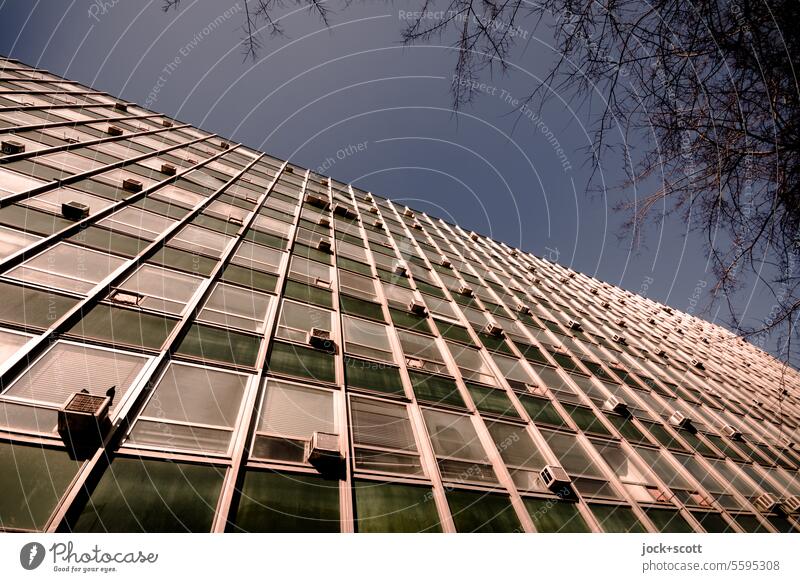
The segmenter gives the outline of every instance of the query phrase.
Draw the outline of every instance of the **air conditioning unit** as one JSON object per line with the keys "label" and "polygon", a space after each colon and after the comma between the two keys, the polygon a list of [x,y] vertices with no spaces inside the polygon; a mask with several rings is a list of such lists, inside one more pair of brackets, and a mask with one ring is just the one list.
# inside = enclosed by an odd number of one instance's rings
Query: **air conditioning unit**
{"label": "air conditioning unit", "polygon": [[225,141],[221,141],[220,144],[220,146],[222,150],[226,150],[230,149],[231,145],[229,142]]}
{"label": "air conditioning unit", "polygon": [[320,217],[316,223],[320,226],[326,227],[330,227],[330,219],[326,216],[320,216]]}
{"label": "air conditioning unit", "polygon": [[321,432],[313,432],[310,440],[306,442],[304,453],[304,461],[310,464],[322,473],[338,472],[344,459],[339,446],[339,437],[337,434]]}
{"label": "air conditioning unit", "polygon": [[401,260],[397,260],[394,265],[394,272],[399,275],[406,275],[408,270],[407,262]]}
{"label": "air conditioning unit", "polygon": [[547,465],[540,471],[539,476],[543,485],[553,492],[557,492],[565,488],[569,488],[571,484],[571,480],[569,476],[562,467],[555,465]]}
{"label": "air conditioning unit", "polygon": [[330,240],[324,238],[320,238],[317,242],[316,248],[320,251],[327,253],[331,253],[331,244]]}
{"label": "air conditioning unit", "polygon": [[613,334],[612,336],[612,340],[617,343],[625,345],[627,342],[626,338],[624,336],[617,334]]}
{"label": "air conditioning unit", "polygon": [[516,308],[517,312],[530,315],[531,313],[531,308],[526,305],[521,303],[517,303]]}
{"label": "air conditioning unit", "polygon": [[115,102],[113,107],[117,110],[125,112],[127,112],[128,108],[128,104],[121,102]]}
{"label": "air conditioning unit", "polygon": [[475,241],[479,240],[480,237],[479,236],[476,232],[471,232],[469,235],[469,236],[471,240]]}
{"label": "air conditioning unit", "polygon": [[440,265],[444,267],[451,268],[452,264],[448,257],[444,255],[443,254],[440,258]]}
{"label": "air conditioning unit", "polygon": [[742,434],[738,429],[730,425],[725,424],[722,428],[722,431],[725,435],[734,440],[741,440]]}
{"label": "air conditioning unit", "polygon": [[782,445],[788,448],[794,448],[796,444],[791,438],[785,435],[782,435],[779,439]]}
{"label": "air conditioning unit", "polygon": [[[111,395],[102,396],[90,394],[87,390],[72,394],[63,406],[58,410],[57,421],[58,431],[65,443],[76,449],[95,446],[101,442],[105,433],[110,426],[109,413],[111,402]],[[109,390],[109,394],[113,394],[113,388]]]}
{"label": "air conditioning unit", "polygon": [[656,355],[660,357],[667,357],[668,355],[667,351],[664,349],[660,347],[655,346],[652,348],[652,352]]}
{"label": "air conditioning unit", "polygon": [[563,277],[560,279],[560,283],[564,284],[567,283],[568,279],[567,277]]}
{"label": "air conditioning unit", "polygon": [[422,225],[418,222],[415,221],[412,225],[411,225],[413,229],[417,230],[421,230],[423,229]]}
{"label": "air conditioning unit", "polygon": [[606,309],[610,308],[610,302],[606,301],[605,301],[601,303],[601,308],[602,306],[605,310]]}
{"label": "air conditioning unit", "polygon": [[284,171],[286,173],[294,173],[294,168],[290,166],[286,165],[288,166],[285,166]]}
{"label": "air conditioning unit", "polygon": [[582,327],[581,323],[571,319],[567,321],[567,327],[570,329],[578,331],[582,331]]}
{"label": "air conditioning unit", "polygon": [[4,155],[13,155],[23,153],[25,152],[25,145],[19,142],[11,140],[6,141],[1,141],[1,150]]}
{"label": "air conditioning unit", "polygon": [[615,396],[612,395],[605,401],[604,406],[607,409],[626,416],[629,415],[629,410],[627,404],[623,401]]}
{"label": "air conditioning unit", "polygon": [[800,495],[794,495],[788,497],[783,500],[781,504],[784,509],[787,513],[800,513]]}
{"label": "air conditioning unit", "polygon": [[144,298],[144,296],[139,294],[127,291],[118,290],[111,294],[109,298],[114,303],[123,305],[136,307],[140,306],[141,302]]}
{"label": "air conditioning unit", "polygon": [[596,295],[600,292],[599,291],[597,288],[592,288],[590,291],[591,294]]}
{"label": "air conditioning unit", "polygon": [[123,135],[123,131],[122,128],[113,125],[109,125],[107,129],[107,133],[112,136],[119,136]]}
{"label": "air conditioning unit", "polygon": [[705,366],[702,362],[694,358],[690,360],[691,365],[699,369],[704,370]]}
{"label": "air conditioning unit", "polygon": [[627,324],[624,318],[619,318],[615,320],[615,324],[621,327],[627,327]]}
{"label": "air conditioning unit", "polygon": [[169,120],[165,119],[162,119],[161,123],[163,127],[169,128],[173,127],[173,122]]}
{"label": "air conditioning unit", "polygon": [[161,166],[161,172],[166,175],[171,176],[175,176],[177,171],[177,170],[176,166],[167,163],[163,163]]}
{"label": "air conditioning unit", "polygon": [[329,208],[330,202],[328,198],[321,195],[316,194],[312,193],[307,193],[305,199],[305,203],[315,207],[320,208],[324,210]]}
{"label": "air conditioning unit", "polygon": [[421,369],[425,366],[422,360],[418,358],[412,358],[406,357],[406,367],[414,369]]}
{"label": "air conditioning unit", "polygon": [[244,223],[242,218],[237,216],[228,216],[227,221],[230,225],[231,224],[241,227]]}
{"label": "air conditioning unit", "polygon": [[307,335],[307,343],[313,347],[324,351],[331,352],[335,352],[335,343],[331,336],[331,332],[329,331],[318,328],[312,328]]}
{"label": "air conditioning unit", "polygon": [[474,293],[473,289],[469,286],[465,284],[459,287],[459,294],[469,297],[473,297]]}
{"label": "air conditioning unit", "polygon": [[657,323],[656,319],[652,317],[651,317],[647,319],[648,323],[652,325],[656,325]]}
{"label": "air conditioning unit", "polygon": [[374,221],[373,226],[379,229],[384,229],[384,223],[380,220],[378,219]]}
{"label": "air conditioning unit", "polygon": [[491,323],[487,323],[484,329],[485,333],[486,333],[494,337],[502,337],[504,333],[503,328],[499,325],[495,323],[489,322]]}
{"label": "air conditioning unit", "polygon": [[143,189],[143,184],[138,180],[130,178],[125,178],[122,183],[122,186],[124,190],[132,192],[139,192]]}
{"label": "air conditioning unit", "polygon": [[63,217],[69,220],[76,221],[84,219],[88,217],[90,210],[90,206],[74,201],[62,202],[61,211]]}
{"label": "air conditioning unit", "polygon": [[352,209],[346,205],[342,204],[336,204],[333,209],[333,213],[346,218],[354,218],[356,215]]}
{"label": "air conditioning unit", "polygon": [[415,299],[410,302],[408,306],[409,311],[418,315],[425,316],[427,315],[427,311],[426,307],[424,303],[420,301]]}
{"label": "air conditioning unit", "polygon": [[759,496],[754,500],[754,504],[759,511],[766,512],[770,512],[776,508],[780,503],[779,499],[775,496],[769,493],[766,493]]}
{"label": "air conditioning unit", "polygon": [[369,212],[373,214],[378,214],[379,210],[377,206],[373,205],[374,206],[369,207]]}
{"label": "air conditioning unit", "polygon": [[679,411],[675,411],[669,418],[669,423],[680,428],[688,429],[692,427],[691,419]]}
{"label": "air conditioning unit", "polygon": [[415,216],[414,212],[410,209],[406,207],[403,213],[404,216],[410,218],[414,218]]}

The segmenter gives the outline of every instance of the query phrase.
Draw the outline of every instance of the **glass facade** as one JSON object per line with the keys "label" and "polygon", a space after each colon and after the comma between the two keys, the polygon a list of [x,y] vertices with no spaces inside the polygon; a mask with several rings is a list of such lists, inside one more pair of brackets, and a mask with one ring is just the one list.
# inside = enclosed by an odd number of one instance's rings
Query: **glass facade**
{"label": "glass facade", "polygon": [[800,375],[718,326],[412,209],[16,61],[0,60],[0,402],[0,529],[8,531],[155,532],[783,532],[800,530]]}

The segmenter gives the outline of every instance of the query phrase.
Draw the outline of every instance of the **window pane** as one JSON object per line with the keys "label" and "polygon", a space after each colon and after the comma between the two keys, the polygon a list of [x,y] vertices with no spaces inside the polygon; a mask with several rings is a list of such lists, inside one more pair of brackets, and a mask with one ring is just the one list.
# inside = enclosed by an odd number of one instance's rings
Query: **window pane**
{"label": "window pane", "polygon": [[[157,385],[152,396],[140,417],[156,421],[147,423],[138,422],[134,427],[131,438],[134,442],[168,446],[179,446],[174,440],[181,428],[168,422],[173,421],[232,429],[238,415],[247,380],[247,376],[172,362]],[[226,450],[232,433],[225,431],[201,432],[195,442],[182,442],[181,448],[189,448],[204,449],[210,445],[214,450]]]}
{"label": "window pane", "polygon": [[566,471],[571,474],[578,475],[583,475],[592,477],[605,478],[600,470],[592,460],[574,435],[559,433],[548,431],[541,431],[548,444],[558,458]]}
{"label": "window pane", "polygon": [[186,226],[169,241],[169,245],[192,252],[197,252],[214,257],[219,258],[231,238],[220,233],[190,224]]}
{"label": "window pane", "polygon": [[478,438],[477,434],[469,416],[461,415],[428,409],[424,409],[423,414],[436,454],[447,457],[454,457],[468,460],[487,461],[487,456]]}
{"label": "window pane", "polygon": [[279,267],[285,253],[278,250],[244,241],[239,247],[233,257],[231,262],[241,266],[273,273],[278,271]]}
{"label": "window pane", "polygon": [[61,405],[74,393],[85,389],[93,394],[103,396],[112,386],[116,386],[116,395],[112,404],[112,411],[121,402],[148,359],[138,355],[94,348],[86,345],[78,345],[58,342],[38,360],[7,390],[6,394],[37,401]]}
{"label": "window pane", "polygon": [[181,313],[184,307],[202,282],[202,278],[152,265],[144,264],[118,288],[122,290],[143,296],[138,305],[142,307],[177,315]]}
{"label": "window pane", "polygon": [[533,521],[537,532],[546,533],[587,533],[591,531],[580,513],[577,504],[553,499],[545,499],[523,498],[524,503]]}
{"label": "window pane", "polygon": [[214,323],[257,333],[263,333],[265,326],[265,319],[272,300],[271,296],[248,289],[238,287],[223,283],[218,283],[207,300],[198,316],[198,321]]}
{"label": "window pane", "polygon": [[498,422],[488,424],[488,429],[504,461],[510,466],[517,466],[535,470],[543,468],[547,463],[545,458],[538,449],[524,427],[516,425]]}
{"label": "window pane", "polygon": [[307,305],[284,300],[279,318],[279,327],[276,335],[282,338],[304,343],[306,342],[306,335],[313,327],[327,331],[332,331],[332,312]]}
{"label": "window pane", "polygon": [[688,522],[682,516],[678,511],[674,510],[666,509],[646,508],[645,511],[647,515],[661,533],[691,533],[694,531]]}
{"label": "window pane", "polygon": [[268,366],[270,372],[313,379],[326,382],[335,382],[335,360],[333,355],[319,350],[281,342],[277,342],[273,344]]}
{"label": "window pane", "polygon": [[225,471],[219,467],[129,458],[116,458],[106,470],[83,510],[70,529],[75,532],[209,532],[211,527]]}
{"label": "window pane", "polygon": [[195,324],[192,325],[178,348],[178,353],[197,357],[206,360],[226,362],[238,365],[251,367],[255,365],[261,338],[251,335]]}
{"label": "window pane", "polygon": [[29,340],[32,336],[25,334],[8,332],[10,331],[0,330],[0,364],[3,363]]}
{"label": "window pane", "polygon": [[354,484],[355,524],[357,532],[373,533],[390,532],[442,532],[431,489],[427,487],[384,483],[357,479]]}
{"label": "window pane", "polygon": [[19,250],[28,246],[34,242],[41,239],[41,237],[14,230],[6,227],[0,226],[0,261],[11,255]]}
{"label": "window pane", "polygon": [[343,332],[345,340],[346,351],[353,354],[386,361],[395,362],[388,334],[387,326],[348,316],[342,316]]}
{"label": "window pane", "polygon": [[70,459],[66,451],[57,449],[0,442],[0,523],[3,528],[14,529],[41,530],[45,525],[57,503],[76,474],[82,463]]}
{"label": "window pane", "polygon": [[458,532],[499,533],[522,532],[522,527],[507,496],[459,490],[452,490],[446,494],[455,526]]}
{"label": "window pane", "polygon": [[245,476],[239,501],[233,523],[228,525],[228,531],[293,533],[340,532],[339,501],[339,483],[308,475],[289,474],[258,471],[248,471]]}
{"label": "window pane", "polygon": [[7,276],[28,282],[79,293],[87,293],[98,283],[123,264],[125,260],[112,255],[61,242],[10,271]]}
{"label": "window pane", "polygon": [[138,208],[132,207],[127,207],[98,222],[98,225],[107,227],[109,229],[128,234],[148,240],[154,240],[166,231],[176,221],[154,213],[148,212]]}
{"label": "window pane", "polygon": [[632,509],[626,506],[606,505],[602,505],[590,504],[590,508],[605,531],[611,533],[626,533],[630,532],[639,533],[644,533],[646,530],[634,513]]}
{"label": "window pane", "polygon": [[354,444],[396,449],[407,451],[413,451],[417,450],[406,406],[369,399],[351,397],[352,431]]}
{"label": "window pane", "polygon": [[286,437],[304,440],[309,440],[314,432],[335,433],[333,402],[333,392],[269,379],[266,383],[264,396],[257,430]]}

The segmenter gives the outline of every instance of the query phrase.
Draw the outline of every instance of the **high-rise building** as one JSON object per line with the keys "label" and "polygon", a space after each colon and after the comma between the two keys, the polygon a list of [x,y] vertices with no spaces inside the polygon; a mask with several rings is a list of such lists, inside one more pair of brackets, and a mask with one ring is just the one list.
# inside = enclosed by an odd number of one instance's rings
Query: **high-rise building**
{"label": "high-rise building", "polygon": [[3,59],[0,66],[0,525],[6,531],[236,531],[747,532],[800,530],[800,385],[798,373],[719,326],[380,197],[14,60]]}

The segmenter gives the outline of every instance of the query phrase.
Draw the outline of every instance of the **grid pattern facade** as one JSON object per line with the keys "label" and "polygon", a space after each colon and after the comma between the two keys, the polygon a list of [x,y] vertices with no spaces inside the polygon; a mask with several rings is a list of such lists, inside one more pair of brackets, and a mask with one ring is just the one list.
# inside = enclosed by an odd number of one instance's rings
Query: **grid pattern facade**
{"label": "grid pattern facade", "polygon": [[[13,60],[0,59],[0,403],[0,528],[7,531],[188,531],[787,532],[800,530],[799,374],[722,328],[406,207]],[[65,429],[67,402],[81,392],[82,404],[104,403],[108,419],[95,425],[96,441]],[[336,450],[323,465],[309,460],[312,440],[328,436]],[[545,467],[569,479],[550,483],[539,474]]]}

